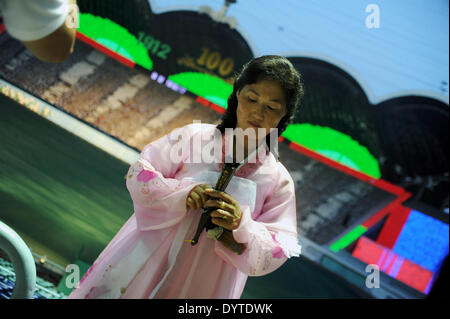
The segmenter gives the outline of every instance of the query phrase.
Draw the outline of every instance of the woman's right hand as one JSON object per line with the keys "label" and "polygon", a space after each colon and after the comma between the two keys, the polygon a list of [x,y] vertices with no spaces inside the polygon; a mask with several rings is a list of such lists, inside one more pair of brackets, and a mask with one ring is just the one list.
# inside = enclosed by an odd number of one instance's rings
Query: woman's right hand
{"label": "woman's right hand", "polygon": [[206,189],[213,189],[212,185],[206,184],[201,184],[194,187],[187,196],[186,205],[192,209],[195,210],[203,207],[205,203],[208,199],[206,194],[204,193]]}

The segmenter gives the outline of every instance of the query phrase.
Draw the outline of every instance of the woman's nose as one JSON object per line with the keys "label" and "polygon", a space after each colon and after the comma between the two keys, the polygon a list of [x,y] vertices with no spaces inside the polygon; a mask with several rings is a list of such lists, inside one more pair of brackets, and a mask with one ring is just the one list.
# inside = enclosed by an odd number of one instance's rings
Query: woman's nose
{"label": "woman's nose", "polygon": [[262,104],[258,104],[258,106],[255,111],[252,115],[255,120],[262,121],[264,118],[264,106]]}
{"label": "woman's nose", "polygon": [[257,112],[252,114],[251,119],[255,120],[253,121],[258,121],[258,123],[260,123],[264,120],[264,116],[261,112]]}

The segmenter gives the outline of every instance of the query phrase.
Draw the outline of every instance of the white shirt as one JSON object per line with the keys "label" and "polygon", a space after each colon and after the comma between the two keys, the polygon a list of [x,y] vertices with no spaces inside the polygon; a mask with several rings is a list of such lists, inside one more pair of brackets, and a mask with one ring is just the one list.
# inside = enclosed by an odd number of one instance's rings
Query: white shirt
{"label": "white shirt", "polygon": [[6,29],[11,36],[22,41],[32,41],[41,39],[52,33],[60,27],[65,21],[69,11],[68,0],[0,0],[0,11],[2,15]]}

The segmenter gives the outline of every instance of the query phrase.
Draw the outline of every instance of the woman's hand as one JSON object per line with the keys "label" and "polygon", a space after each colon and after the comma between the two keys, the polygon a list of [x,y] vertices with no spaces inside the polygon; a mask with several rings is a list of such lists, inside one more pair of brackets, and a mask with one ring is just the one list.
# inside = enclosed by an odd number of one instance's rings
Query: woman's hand
{"label": "woman's hand", "polygon": [[219,191],[212,189],[208,189],[203,193],[209,196],[214,198],[212,199],[208,199],[205,203],[204,207],[217,207],[218,209],[213,211],[210,215],[212,218],[212,223],[230,231],[238,228],[240,224],[242,213],[238,202],[230,195],[225,192]]}
{"label": "woman's hand", "polygon": [[194,210],[205,207],[204,206],[206,201],[207,201],[207,197],[205,194],[205,190],[214,188],[211,185],[207,184],[200,184],[202,185],[198,185],[191,190],[187,197],[186,204],[189,207]]}

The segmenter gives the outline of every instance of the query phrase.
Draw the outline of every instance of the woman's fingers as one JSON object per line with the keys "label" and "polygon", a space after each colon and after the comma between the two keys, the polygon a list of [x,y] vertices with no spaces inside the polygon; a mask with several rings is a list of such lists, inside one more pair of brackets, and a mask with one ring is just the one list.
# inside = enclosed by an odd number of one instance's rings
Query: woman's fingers
{"label": "woman's fingers", "polygon": [[225,202],[220,200],[210,199],[205,202],[204,207],[216,207],[221,209],[232,213],[234,210],[234,206]]}
{"label": "woman's fingers", "polygon": [[223,219],[219,218],[213,218],[212,217],[211,222],[214,224],[218,226],[220,226],[226,229],[230,229],[227,227],[229,227],[227,223]]}
{"label": "woman's fingers", "polygon": [[213,189],[212,189],[205,190],[206,195],[216,198],[221,199],[226,202],[230,204],[234,204],[235,202],[235,201],[232,196],[224,192],[218,191]]}
{"label": "woman's fingers", "polygon": [[207,199],[208,199],[206,194],[204,193],[206,189],[212,189],[212,186],[208,184],[199,184],[201,185],[197,185],[192,191],[192,193],[196,193],[200,198],[201,199],[200,203],[200,207],[199,205],[198,208],[203,207],[203,206]]}
{"label": "woman's fingers", "polygon": [[190,208],[194,210],[195,208],[195,203],[191,197],[188,197],[187,200],[187,206],[191,207]]}
{"label": "woman's fingers", "polygon": [[211,220],[213,224],[217,225],[229,230],[233,230],[238,228],[241,220],[242,214],[240,209],[239,204],[232,196],[224,192],[213,190],[205,190],[205,192],[211,199],[206,202],[205,206],[214,207],[220,208],[211,213]]}
{"label": "woman's fingers", "polygon": [[[187,205],[193,209],[197,209],[207,207],[215,207],[221,208],[225,210],[233,211],[233,198],[229,195],[223,192],[216,192],[211,185],[207,184],[199,184],[192,189],[187,198]],[[209,194],[213,195],[211,196],[222,199],[219,201],[215,199],[210,202],[209,206],[206,204],[210,199]],[[208,193],[212,191],[215,193]],[[220,201],[223,204],[219,204]]]}
{"label": "woman's fingers", "polygon": [[211,185],[207,184],[201,184],[198,193],[201,195],[202,199],[202,208],[208,199],[208,197],[205,192],[208,189],[213,189]]}
{"label": "woman's fingers", "polygon": [[201,198],[201,206],[202,208],[205,202],[206,202],[207,198],[206,194],[204,192],[205,190],[203,188],[199,187],[196,191],[196,192]]}
{"label": "woman's fingers", "polygon": [[205,190],[207,189],[211,189],[212,191],[213,187],[211,185],[207,184],[202,184],[198,185],[198,186]]}
{"label": "woman's fingers", "polygon": [[186,200],[186,204],[193,209],[197,209],[201,207],[202,207],[203,198],[197,193],[199,192],[203,192],[203,188],[199,186],[201,186],[202,185],[198,185],[191,189],[191,190],[188,195]]}
{"label": "woman's fingers", "polygon": [[222,219],[231,221],[232,219],[233,221],[234,216],[230,213],[224,210],[220,209],[214,211],[209,215],[212,217],[222,218]]}
{"label": "woman's fingers", "polygon": [[231,230],[231,231],[238,228],[238,223],[235,221],[231,221],[216,217],[211,219],[212,223],[218,226],[220,226],[224,228],[224,229]]}
{"label": "woman's fingers", "polygon": [[196,206],[195,209],[201,208],[202,206],[202,199],[198,193],[194,191],[195,192],[192,192],[190,197],[194,200]]}

